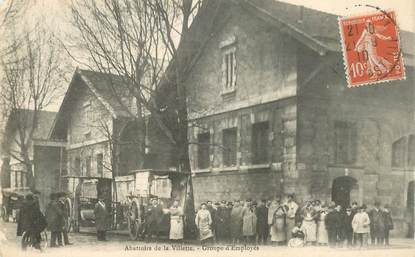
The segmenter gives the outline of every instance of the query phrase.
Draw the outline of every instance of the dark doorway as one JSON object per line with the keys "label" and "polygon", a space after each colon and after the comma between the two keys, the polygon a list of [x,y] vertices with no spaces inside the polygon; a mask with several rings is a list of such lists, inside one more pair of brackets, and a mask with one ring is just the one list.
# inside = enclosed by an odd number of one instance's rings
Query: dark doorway
{"label": "dark doorway", "polygon": [[415,204],[415,194],[414,181],[412,181],[408,183],[407,198],[407,204],[408,224],[408,232],[407,237],[412,238],[414,238],[415,236],[414,232],[415,220],[414,212]]}
{"label": "dark doorway", "polygon": [[350,194],[352,190],[353,189],[357,187],[357,180],[351,177],[347,176],[343,176],[337,178],[333,180],[332,189],[332,200],[337,204],[335,205],[340,205],[344,208],[350,205]]}

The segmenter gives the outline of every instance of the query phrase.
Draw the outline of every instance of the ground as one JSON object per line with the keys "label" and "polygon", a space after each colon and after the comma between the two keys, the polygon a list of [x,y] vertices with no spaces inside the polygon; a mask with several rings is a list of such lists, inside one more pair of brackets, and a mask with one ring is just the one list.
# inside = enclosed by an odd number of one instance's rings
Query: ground
{"label": "ground", "polygon": [[70,233],[70,239],[73,245],[57,248],[48,248],[42,252],[30,249],[24,252],[19,248],[19,243],[20,237],[16,237],[16,224],[0,222],[0,257],[12,257],[33,255],[34,256],[73,257],[87,256],[88,257],[97,256],[101,257],[106,256],[140,256],[145,254],[145,256],[178,256],[182,257],[189,256],[193,257],[200,256],[236,256],[240,257],[242,254],[246,256],[271,256],[275,257],[284,256],[299,256],[316,257],[331,256],[388,257],[396,256],[409,257],[415,257],[415,241],[410,239],[393,238],[391,241],[392,246],[388,249],[369,249],[365,250],[345,249],[330,249],[326,247],[311,247],[294,249],[285,247],[259,246],[259,248],[253,247],[241,247],[232,249],[225,246],[210,247],[207,249],[196,244],[186,244],[177,246],[169,242],[153,243],[146,243],[138,241],[131,241],[127,236],[113,233],[109,233],[107,242],[98,242],[93,233]]}

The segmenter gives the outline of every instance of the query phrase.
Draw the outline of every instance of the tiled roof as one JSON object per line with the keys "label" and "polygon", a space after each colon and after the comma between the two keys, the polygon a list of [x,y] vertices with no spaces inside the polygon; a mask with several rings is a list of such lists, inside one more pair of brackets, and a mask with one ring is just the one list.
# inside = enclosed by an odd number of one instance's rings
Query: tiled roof
{"label": "tiled roof", "polygon": [[[253,11],[258,15],[263,17],[268,16],[280,21],[291,28],[298,30],[298,32],[319,41],[326,46],[328,50],[335,51],[341,51],[339,27],[338,26],[338,18],[339,16],[316,10],[302,6],[281,2],[276,0],[234,0],[235,3],[239,3],[244,7]],[[400,35],[403,52],[413,54],[413,46],[415,42],[415,33],[400,30]]]}
{"label": "tiled roof", "polygon": [[128,81],[120,76],[112,74],[93,71],[87,70],[78,69],[77,71],[85,82],[99,99],[104,102],[103,104],[108,106],[111,110],[116,116],[127,117],[131,117],[131,112],[127,109],[128,103],[125,103],[125,97],[128,97],[128,91],[125,85]]}
{"label": "tiled roof", "polygon": [[[38,121],[33,134],[33,139],[38,139],[45,140],[47,139],[57,113],[48,111],[38,111]],[[15,128],[16,124],[15,122],[19,119],[26,124],[24,126],[29,130],[32,125],[34,114],[34,110],[24,109],[15,110],[9,117],[7,126],[7,133],[15,133]]]}

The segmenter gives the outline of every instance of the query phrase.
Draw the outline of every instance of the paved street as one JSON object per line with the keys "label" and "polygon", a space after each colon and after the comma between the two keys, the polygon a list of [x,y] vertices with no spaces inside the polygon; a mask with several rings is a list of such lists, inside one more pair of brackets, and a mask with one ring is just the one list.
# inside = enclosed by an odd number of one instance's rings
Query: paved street
{"label": "paved street", "polygon": [[250,247],[238,246],[240,247],[213,246],[206,248],[196,244],[174,245],[169,242],[151,243],[146,243],[138,241],[131,241],[127,236],[111,233],[108,236],[108,242],[98,242],[93,234],[89,233],[70,233],[70,239],[73,245],[59,248],[48,248],[43,252],[32,250],[22,252],[19,247],[19,243],[20,237],[15,236],[16,223],[6,223],[0,222],[1,257],[27,256],[28,253],[35,256],[52,256],[73,257],[86,256],[90,257],[95,256],[141,256],[145,254],[147,256],[170,256],[179,254],[180,257],[189,256],[193,257],[200,256],[241,256],[242,253],[246,256],[301,256],[314,257],[331,256],[388,257],[396,256],[415,257],[415,241],[407,239],[391,239],[392,245],[390,249],[369,249],[365,250],[347,249],[332,249],[325,247],[311,247],[294,249],[285,247],[274,247],[270,246]]}

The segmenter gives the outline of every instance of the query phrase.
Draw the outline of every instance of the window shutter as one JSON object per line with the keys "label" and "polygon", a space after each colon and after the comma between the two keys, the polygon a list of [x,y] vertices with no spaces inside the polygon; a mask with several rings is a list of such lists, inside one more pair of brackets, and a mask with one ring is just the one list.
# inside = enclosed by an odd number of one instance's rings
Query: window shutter
{"label": "window shutter", "polygon": [[237,75],[236,76],[237,72],[236,73],[237,69],[236,54],[236,53],[235,49],[232,54],[233,62],[233,72],[232,70],[233,75],[232,86],[231,84],[232,89],[235,89],[236,85]]}
{"label": "window shutter", "polygon": [[222,86],[222,90],[226,90],[226,86],[227,76],[228,75],[226,71],[226,54],[223,54],[222,57],[222,74],[221,78]]}

